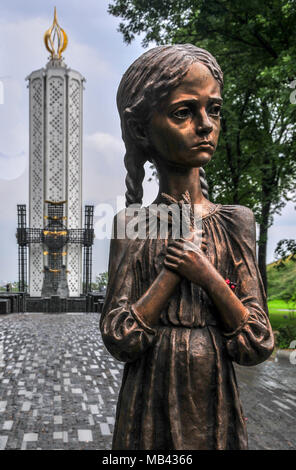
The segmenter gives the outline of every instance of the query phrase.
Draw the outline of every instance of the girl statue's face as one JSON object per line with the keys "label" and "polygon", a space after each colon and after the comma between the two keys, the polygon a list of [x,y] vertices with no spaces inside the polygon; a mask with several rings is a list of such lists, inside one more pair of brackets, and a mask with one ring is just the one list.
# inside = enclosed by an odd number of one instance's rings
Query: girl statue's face
{"label": "girl statue's face", "polygon": [[161,164],[170,163],[174,165],[188,168],[204,166],[210,160],[217,146],[220,128],[220,113],[222,102],[219,83],[214,78],[206,66],[198,62],[192,64],[179,86],[172,90],[167,98],[153,114],[147,132],[147,137],[150,144],[156,153],[155,162]]}

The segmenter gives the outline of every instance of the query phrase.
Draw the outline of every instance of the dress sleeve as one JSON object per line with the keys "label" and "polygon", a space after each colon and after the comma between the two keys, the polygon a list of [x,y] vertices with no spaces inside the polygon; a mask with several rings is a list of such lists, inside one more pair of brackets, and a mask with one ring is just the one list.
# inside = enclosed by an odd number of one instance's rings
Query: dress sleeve
{"label": "dress sleeve", "polygon": [[255,220],[252,210],[239,206],[239,214],[232,228],[233,244],[233,249],[232,253],[236,275],[237,284],[235,292],[238,297],[246,308],[246,316],[239,328],[232,332],[224,334],[226,341],[227,350],[233,361],[241,365],[249,366],[258,364],[266,360],[271,354],[274,348],[274,339],[272,329],[269,321],[265,290],[263,285],[256,258],[256,233]]}
{"label": "dress sleeve", "polygon": [[103,310],[100,321],[100,328],[104,344],[110,353],[118,360],[124,362],[132,362],[138,359],[151,345],[154,341],[156,331],[144,323],[137,314],[131,305],[139,298],[133,298],[137,296],[137,290],[135,286],[136,279],[133,273],[133,255],[139,248],[137,241],[133,240],[124,240],[112,239],[110,246],[108,284]]}

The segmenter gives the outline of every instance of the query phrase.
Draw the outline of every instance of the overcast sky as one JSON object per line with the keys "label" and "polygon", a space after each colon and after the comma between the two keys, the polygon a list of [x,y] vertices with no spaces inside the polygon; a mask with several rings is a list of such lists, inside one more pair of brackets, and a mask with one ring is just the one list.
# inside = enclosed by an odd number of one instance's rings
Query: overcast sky
{"label": "overcast sky", "polygon": [[[144,51],[138,38],[129,46],[125,45],[117,28],[119,21],[107,13],[108,0],[38,0],[16,0],[2,1],[0,8],[0,77],[4,90],[4,102],[0,107],[0,280],[17,280],[17,246],[15,236],[17,222],[16,207],[18,203],[28,203],[28,97],[28,92],[26,78],[32,71],[45,66],[49,57],[43,42],[43,34],[52,24],[54,6],[56,5],[59,23],[67,33],[69,41],[64,57],[67,65],[81,73],[86,79],[84,98],[83,195],[84,203],[91,203],[95,206],[101,203],[110,203],[115,207],[117,195],[123,196],[125,191],[124,181],[125,171],[123,162],[124,150],[120,135],[120,125],[115,100],[117,88],[122,75],[130,64]],[[294,205],[290,203],[274,221],[274,225],[269,231],[268,254],[268,262],[273,261],[273,253],[278,239],[295,237],[296,226]],[[109,242],[96,240],[93,252],[93,275],[107,270]],[[144,204],[149,204],[153,199],[157,191],[156,182],[146,182],[149,175],[148,169],[144,190]]]}

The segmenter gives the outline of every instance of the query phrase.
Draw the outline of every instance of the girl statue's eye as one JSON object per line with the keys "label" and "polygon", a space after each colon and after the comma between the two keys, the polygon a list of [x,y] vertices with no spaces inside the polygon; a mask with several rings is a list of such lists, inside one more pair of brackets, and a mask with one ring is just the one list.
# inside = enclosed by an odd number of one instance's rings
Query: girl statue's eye
{"label": "girl statue's eye", "polygon": [[214,105],[212,106],[211,106],[209,110],[209,114],[216,116],[220,116],[221,108],[221,106],[219,105]]}
{"label": "girl statue's eye", "polygon": [[185,108],[180,108],[175,111],[172,113],[173,117],[175,117],[179,119],[186,119],[191,116],[191,112],[189,108],[187,107],[183,107]]}

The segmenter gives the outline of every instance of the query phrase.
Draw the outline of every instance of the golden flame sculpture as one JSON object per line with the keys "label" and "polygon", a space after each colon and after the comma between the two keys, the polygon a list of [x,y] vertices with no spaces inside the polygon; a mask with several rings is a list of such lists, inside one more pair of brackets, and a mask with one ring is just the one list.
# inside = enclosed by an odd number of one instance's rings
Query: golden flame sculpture
{"label": "golden flame sculpture", "polygon": [[57,19],[56,6],[54,12],[54,18],[52,26],[45,32],[44,37],[44,41],[46,49],[51,53],[52,59],[61,59],[61,54],[66,48],[68,43],[68,39],[66,34],[64,30],[60,26]]}

